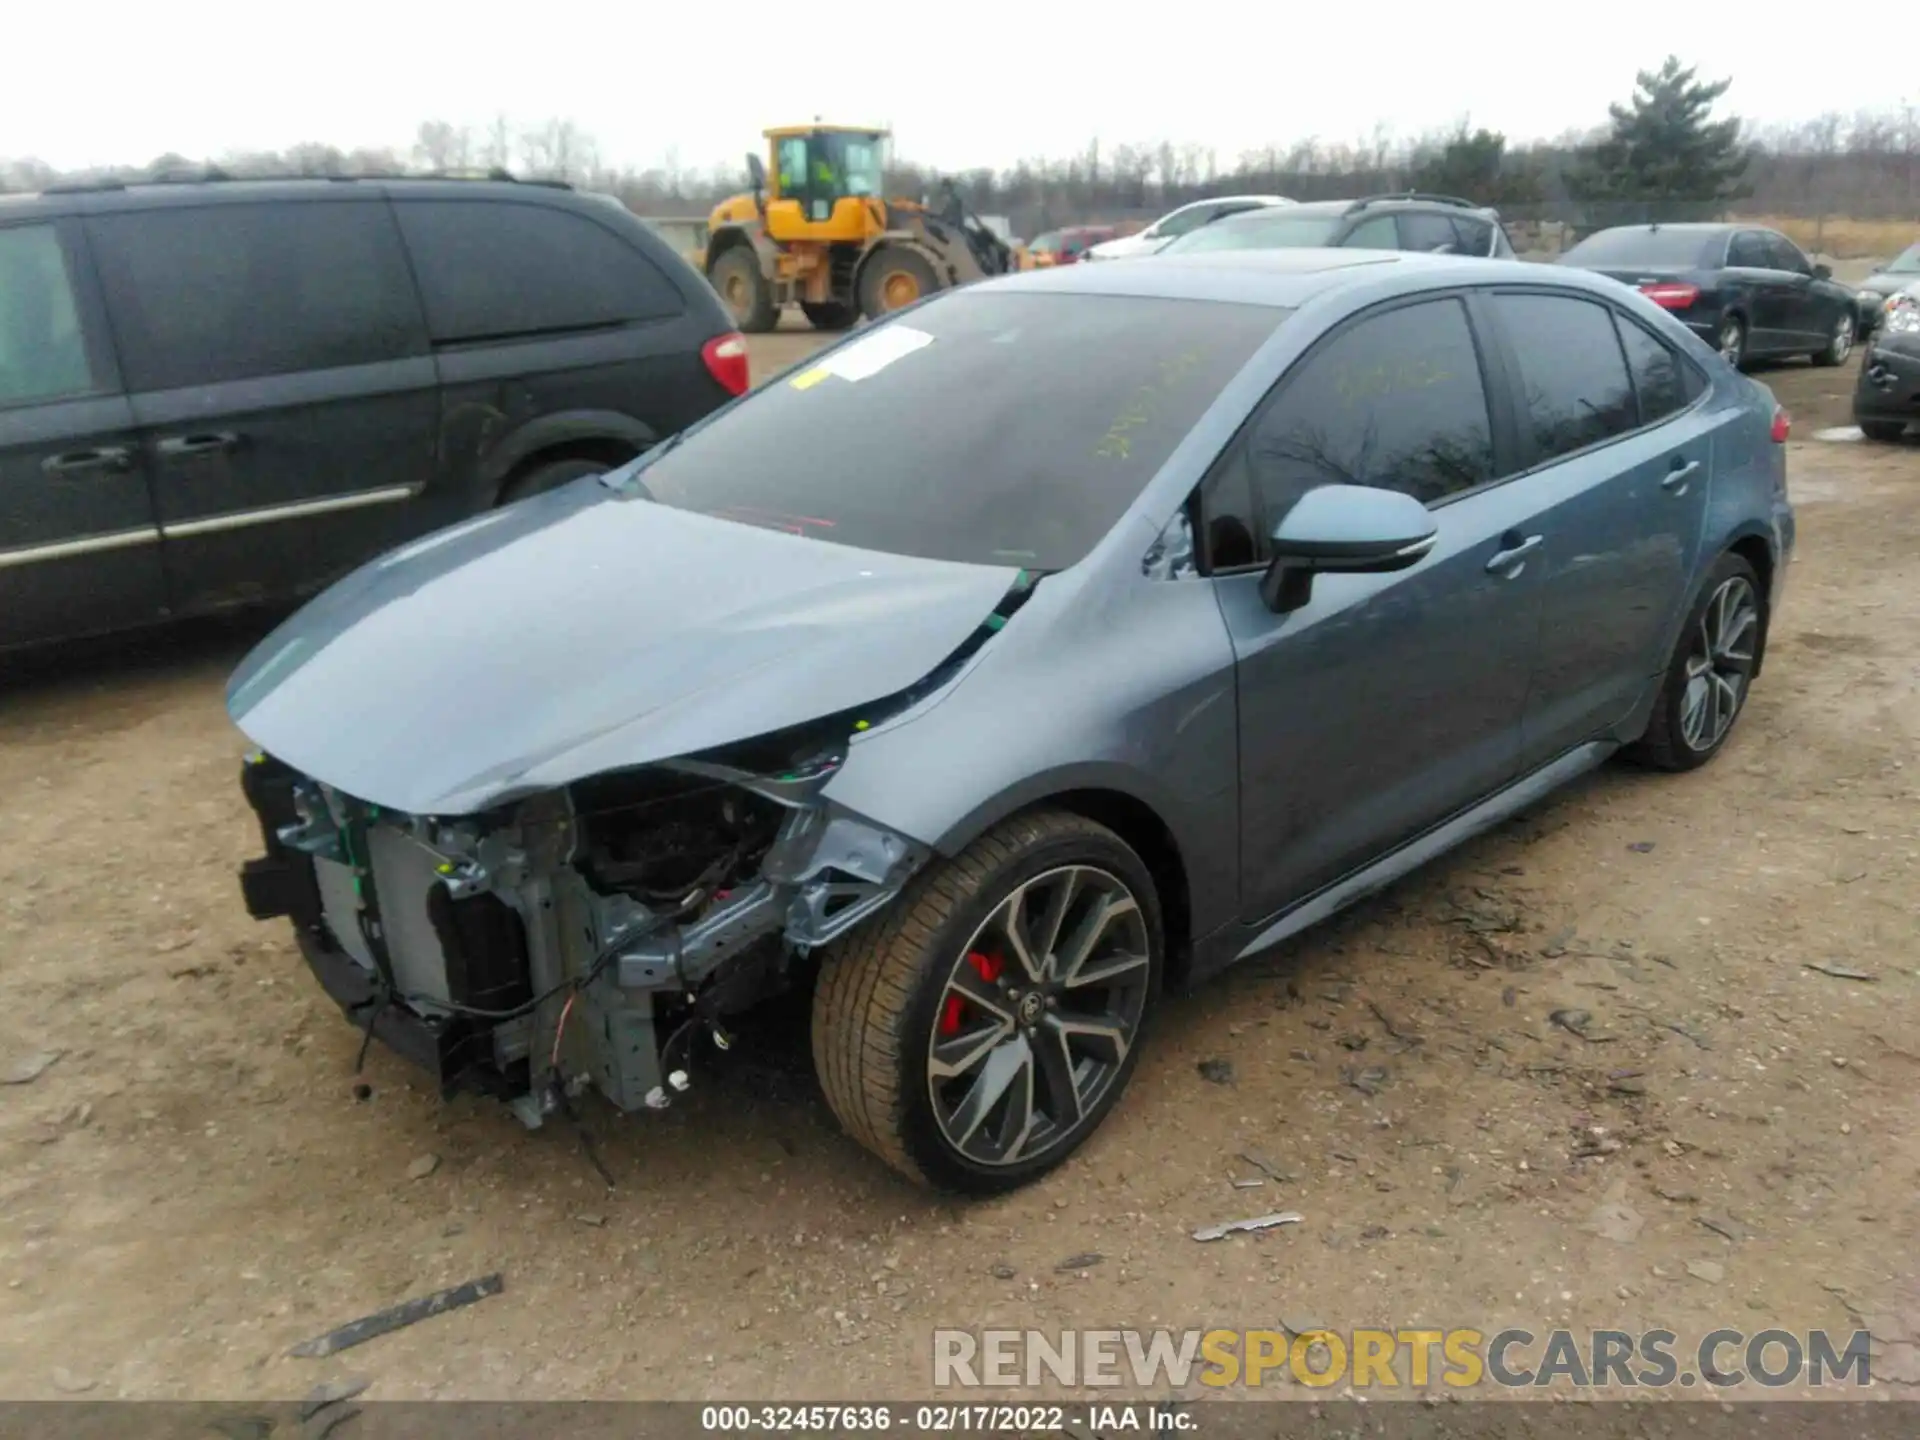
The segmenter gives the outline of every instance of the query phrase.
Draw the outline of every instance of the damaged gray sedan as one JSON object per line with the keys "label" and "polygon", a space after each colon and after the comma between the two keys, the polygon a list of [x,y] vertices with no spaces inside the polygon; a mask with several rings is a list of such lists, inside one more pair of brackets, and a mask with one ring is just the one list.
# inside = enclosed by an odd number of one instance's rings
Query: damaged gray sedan
{"label": "damaged gray sedan", "polygon": [[[810,989],[815,1068],[845,1130],[904,1174],[946,1189],[1004,1191],[1055,1166],[1101,1123],[1133,1071],[1158,994],[1275,944],[1632,744],[1671,770],[1703,763],[1725,743],[1757,665],[1793,533],[1774,407],[1649,303],[1611,283],[1520,266],[1347,252],[1297,252],[1039,272],[948,292],[844,341],[623,468],[476,518],[380,558],[325,593],[261,643],[230,682],[229,713],[258,748],[242,770],[266,849],[241,876],[251,914],[290,918],[308,965],[354,1024],[457,1089],[494,1094],[536,1125],[590,1087],[627,1112],[671,1105],[733,1016],[787,989]],[[1552,400],[1553,379],[1523,365],[1543,296],[1620,336],[1667,388],[1620,386],[1599,435],[1516,426],[1518,375]],[[1525,287],[1528,304],[1501,309],[1500,284]]]}

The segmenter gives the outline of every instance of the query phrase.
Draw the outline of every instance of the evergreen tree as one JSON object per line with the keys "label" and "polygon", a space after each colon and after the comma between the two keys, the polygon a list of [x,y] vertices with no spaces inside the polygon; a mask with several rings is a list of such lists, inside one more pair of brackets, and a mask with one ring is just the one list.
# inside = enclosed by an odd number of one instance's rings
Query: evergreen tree
{"label": "evergreen tree", "polygon": [[1658,71],[1640,71],[1630,103],[1609,106],[1611,124],[1607,135],[1585,151],[1570,180],[1581,199],[1670,207],[1678,202],[1712,211],[1749,192],[1741,183],[1750,155],[1741,140],[1739,118],[1710,119],[1712,108],[1728,90],[1732,81],[1702,82],[1695,67],[1684,67],[1677,57],[1669,56]]}
{"label": "evergreen tree", "polygon": [[1537,198],[1531,176],[1523,172],[1507,154],[1505,135],[1482,128],[1470,131],[1463,122],[1439,149],[1419,154],[1407,174],[1409,189],[1455,196],[1488,205],[1528,204]]}

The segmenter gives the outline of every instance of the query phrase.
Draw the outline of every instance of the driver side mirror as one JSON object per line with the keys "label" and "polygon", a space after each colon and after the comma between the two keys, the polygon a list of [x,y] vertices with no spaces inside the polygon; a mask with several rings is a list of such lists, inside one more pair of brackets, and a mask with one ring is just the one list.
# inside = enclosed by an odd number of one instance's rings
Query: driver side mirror
{"label": "driver side mirror", "polygon": [[1831,280],[1833,273],[1831,266],[1823,263],[1815,263],[1812,268],[1812,277],[1817,280]]}
{"label": "driver side mirror", "polygon": [[761,157],[756,153],[749,152],[746,158],[748,173],[752,188],[756,194],[764,192],[766,184],[766,171]]}
{"label": "driver side mirror", "polygon": [[1379,574],[1400,571],[1415,565],[1434,548],[1439,534],[1429,511],[1421,502],[1401,492],[1371,487],[1333,484],[1319,487],[1305,493],[1276,525],[1271,538],[1272,559],[1259,585],[1262,600],[1273,613],[1285,614],[1304,607],[1310,599],[1313,576],[1319,573]]}

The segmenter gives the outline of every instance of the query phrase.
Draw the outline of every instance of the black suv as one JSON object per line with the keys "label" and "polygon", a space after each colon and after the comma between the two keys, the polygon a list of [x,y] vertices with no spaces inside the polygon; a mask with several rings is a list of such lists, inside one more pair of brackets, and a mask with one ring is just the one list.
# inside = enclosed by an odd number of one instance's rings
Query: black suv
{"label": "black suv", "polygon": [[1464,199],[1412,192],[1345,200],[1320,201],[1268,207],[1225,215],[1185,234],[1155,253],[1164,256],[1221,250],[1302,247],[1339,247],[1455,254],[1510,259],[1515,253],[1497,212]]}
{"label": "black suv", "polygon": [[706,281],[612,197],[498,177],[490,180],[380,179],[96,184],[0,198],[0,650],[309,592],[390,547],[493,506],[621,463],[714,410],[747,387],[746,345]]}

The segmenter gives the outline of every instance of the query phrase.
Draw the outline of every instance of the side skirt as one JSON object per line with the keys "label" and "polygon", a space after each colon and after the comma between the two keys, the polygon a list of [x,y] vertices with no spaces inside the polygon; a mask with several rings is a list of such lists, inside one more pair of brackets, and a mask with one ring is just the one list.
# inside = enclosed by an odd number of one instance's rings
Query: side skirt
{"label": "side skirt", "polygon": [[1462,843],[1517,814],[1607,760],[1620,747],[1613,741],[1594,741],[1574,749],[1373,862],[1282,912],[1225,963],[1236,963],[1267,950],[1377,892]]}

